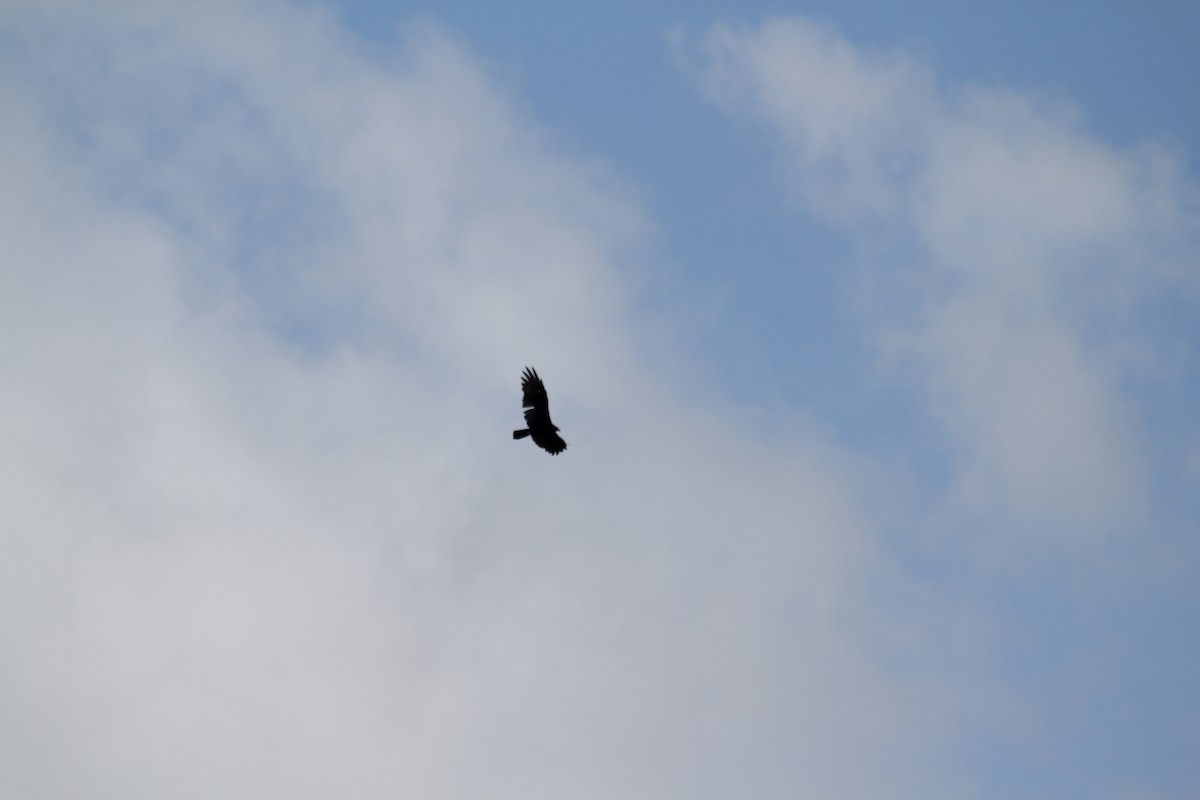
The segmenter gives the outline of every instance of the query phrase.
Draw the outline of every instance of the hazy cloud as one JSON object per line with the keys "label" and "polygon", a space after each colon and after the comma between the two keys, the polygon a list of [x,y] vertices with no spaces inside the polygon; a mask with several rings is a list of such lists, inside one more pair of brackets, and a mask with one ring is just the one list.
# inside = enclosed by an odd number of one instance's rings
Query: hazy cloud
{"label": "hazy cloud", "polygon": [[[9,12],[23,43],[7,52],[4,225],[2,451],[3,745],[20,757],[2,772],[0,787],[10,796],[171,797],[536,797],[792,796],[797,786],[856,795],[917,772],[895,743],[904,701],[855,640],[868,598],[853,578],[879,566],[854,500],[849,463],[818,441],[763,452],[711,415],[688,410],[639,366],[637,334],[622,295],[644,222],[630,194],[604,165],[555,151],[463,50],[428,28],[408,31],[397,56],[362,56],[324,15],[279,4],[230,4],[217,13],[176,6]],[[569,462],[513,445],[507,432],[519,422],[519,373],[527,363],[539,367],[572,450]],[[876,751],[890,754],[863,774],[851,765]]]}
{"label": "hazy cloud", "polygon": [[[916,523],[905,491],[941,498],[941,488],[847,450],[802,410],[757,410],[777,423],[769,443],[655,376],[645,362],[647,324],[631,310],[650,220],[610,165],[559,149],[488,75],[487,65],[432,27],[404,28],[390,50],[355,42],[320,8],[270,3],[11,6],[4,14],[0,306],[0,746],[0,794],[16,797],[617,797],[984,796],[980,753],[1040,752],[1113,684],[1090,657],[1101,651],[1122,669],[1133,662],[1112,642],[1055,636],[1059,617],[991,605],[963,585],[995,577],[983,563],[949,556],[946,576],[906,563]],[[703,47],[702,74],[731,107],[754,109],[784,135],[805,201],[853,232],[907,243],[909,258],[868,274],[902,300],[877,325],[890,364],[909,366],[965,477],[952,488],[1008,525],[1023,514],[1062,521],[1068,548],[1097,516],[1137,511],[1145,469],[1138,411],[1121,388],[1124,374],[1147,355],[1128,323],[1098,327],[1134,280],[1123,260],[1147,250],[1175,255],[1179,175],[1162,152],[1112,153],[1020,97],[944,98],[925,68],[903,57],[866,55],[818,28],[794,22],[740,31],[718,27]],[[508,439],[519,420],[519,372],[537,366],[571,450],[558,460]],[[1161,258],[1145,292],[1179,278],[1181,261]],[[1023,174],[1038,191],[1031,207],[1001,178]],[[1009,666],[1047,639],[1051,664]],[[998,186],[988,193],[961,177],[971,169]]]}

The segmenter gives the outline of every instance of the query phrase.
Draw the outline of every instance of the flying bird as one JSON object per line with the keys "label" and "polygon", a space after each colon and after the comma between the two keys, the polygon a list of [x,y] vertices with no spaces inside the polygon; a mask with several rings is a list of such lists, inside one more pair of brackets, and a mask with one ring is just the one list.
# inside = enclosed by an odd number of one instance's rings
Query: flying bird
{"label": "flying bird", "polygon": [[567,444],[558,434],[559,428],[552,423],[549,412],[547,392],[536,370],[526,367],[522,377],[523,403],[525,420],[528,428],[513,431],[513,439],[532,437],[534,443],[552,455],[557,455],[567,449]]}

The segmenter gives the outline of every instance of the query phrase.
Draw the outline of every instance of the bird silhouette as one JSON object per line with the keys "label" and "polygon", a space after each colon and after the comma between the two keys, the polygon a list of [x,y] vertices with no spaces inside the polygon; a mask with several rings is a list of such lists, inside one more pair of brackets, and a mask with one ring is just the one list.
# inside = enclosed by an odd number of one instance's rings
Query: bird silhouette
{"label": "bird silhouette", "polygon": [[523,403],[525,420],[528,428],[513,431],[513,438],[518,440],[530,436],[535,444],[552,455],[557,455],[567,449],[567,444],[558,434],[559,428],[553,424],[549,412],[547,392],[536,370],[526,367],[522,377]]}

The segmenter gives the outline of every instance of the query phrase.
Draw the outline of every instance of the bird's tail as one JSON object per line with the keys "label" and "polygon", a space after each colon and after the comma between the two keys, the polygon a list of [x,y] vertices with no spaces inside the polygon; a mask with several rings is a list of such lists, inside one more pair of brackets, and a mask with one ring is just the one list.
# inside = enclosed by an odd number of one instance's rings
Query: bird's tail
{"label": "bird's tail", "polygon": [[513,431],[513,439],[521,439],[526,437],[530,435],[531,431],[528,429],[524,429],[522,430],[517,430]]}

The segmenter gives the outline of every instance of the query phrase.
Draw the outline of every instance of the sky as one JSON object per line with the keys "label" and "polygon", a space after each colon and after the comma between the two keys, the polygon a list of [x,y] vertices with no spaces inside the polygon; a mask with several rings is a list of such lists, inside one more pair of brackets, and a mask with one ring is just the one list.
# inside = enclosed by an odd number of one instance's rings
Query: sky
{"label": "sky", "polygon": [[[1200,208],[1199,10],[1181,3],[406,3],[270,0],[204,3],[10,1],[0,6],[0,487],[0,796],[15,798],[646,798],[1076,798],[1182,800],[1200,795]],[[555,459],[509,434],[520,425],[520,372],[537,367],[569,450]]]}

